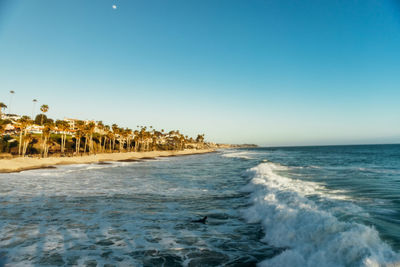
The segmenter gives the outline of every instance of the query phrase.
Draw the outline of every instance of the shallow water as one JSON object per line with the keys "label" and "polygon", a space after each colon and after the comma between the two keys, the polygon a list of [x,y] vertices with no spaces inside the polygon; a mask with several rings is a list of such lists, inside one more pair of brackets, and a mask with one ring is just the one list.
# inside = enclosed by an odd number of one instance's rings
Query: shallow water
{"label": "shallow water", "polygon": [[[270,148],[227,150],[209,154],[167,158],[141,162],[61,166],[56,169],[47,169],[0,175],[0,265],[25,265],[148,266],[249,266],[258,264],[268,266],[376,266],[399,262],[400,234],[400,214],[400,146],[349,146],[344,147]],[[206,225],[190,222],[206,215],[209,219]]]}

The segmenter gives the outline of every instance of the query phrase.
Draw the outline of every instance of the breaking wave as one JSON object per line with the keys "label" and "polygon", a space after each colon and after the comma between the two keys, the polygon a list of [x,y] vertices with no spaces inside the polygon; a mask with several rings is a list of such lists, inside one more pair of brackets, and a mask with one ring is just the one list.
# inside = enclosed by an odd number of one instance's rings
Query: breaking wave
{"label": "breaking wave", "polygon": [[251,156],[255,154],[254,152],[244,151],[232,151],[234,152],[229,152],[222,154],[223,157],[230,158],[250,159],[255,159]]}
{"label": "breaking wave", "polygon": [[[393,251],[390,246],[380,239],[378,232],[372,227],[355,222],[341,221],[335,215],[333,203],[331,209],[320,205],[318,201],[314,201],[311,196],[326,197],[331,203],[335,202],[324,187],[316,183],[292,179],[278,173],[289,169],[284,166],[269,162],[262,163],[248,171],[252,178],[251,182],[245,187],[245,191],[251,192],[251,206],[244,210],[244,215],[249,223],[261,223],[265,234],[262,240],[270,245],[283,249],[283,252],[273,258],[262,261],[260,266],[400,266],[400,255]],[[363,209],[353,203],[347,202],[347,209],[356,213]]]}

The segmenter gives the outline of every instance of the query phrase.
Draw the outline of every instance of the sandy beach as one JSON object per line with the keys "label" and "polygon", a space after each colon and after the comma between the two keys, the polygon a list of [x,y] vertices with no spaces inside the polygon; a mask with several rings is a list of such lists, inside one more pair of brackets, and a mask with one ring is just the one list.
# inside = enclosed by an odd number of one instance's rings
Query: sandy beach
{"label": "sandy beach", "polygon": [[113,153],[106,153],[73,157],[60,157],[38,158],[22,157],[10,159],[4,159],[0,160],[0,173],[20,172],[20,171],[44,168],[50,168],[56,165],[81,164],[98,163],[110,161],[131,161],[143,159],[149,159],[159,157],[179,156],[196,154],[200,154],[214,152],[214,149],[203,149],[199,150],[193,149],[188,149],[181,151],[161,151],[139,152]]}

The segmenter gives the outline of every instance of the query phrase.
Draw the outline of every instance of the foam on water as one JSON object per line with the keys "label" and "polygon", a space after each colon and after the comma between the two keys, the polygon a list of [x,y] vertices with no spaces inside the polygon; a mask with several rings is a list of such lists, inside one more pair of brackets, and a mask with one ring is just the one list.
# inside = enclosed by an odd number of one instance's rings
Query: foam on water
{"label": "foam on water", "polygon": [[[245,218],[252,223],[261,222],[265,233],[263,241],[276,247],[285,248],[283,252],[277,256],[262,262],[260,266],[400,266],[400,256],[392,250],[390,246],[381,240],[377,231],[373,228],[359,223],[342,221],[337,218],[334,211],[337,207],[333,204],[328,208],[312,200],[312,196],[316,195],[329,199],[333,196],[325,191],[323,186],[314,183],[288,178],[278,173],[287,170],[287,167],[268,162],[260,164],[249,170],[252,180],[244,189],[251,193],[251,206],[244,211]],[[346,207],[355,213],[360,212],[361,208],[349,202]],[[339,205],[344,205],[342,200]]]}
{"label": "foam on water", "polygon": [[[0,266],[56,266],[75,265],[82,266],[114,264],[120,266],[250,266],[258,263],[262,266],[395,266],[400,258],[396,251],[399,216],[396,207],[398,192],[397,161],[380,164],[375,156],[369,165],[340,153],[332,159],[333,148],[320,155],[303,148],[282,149],[226,150],[221,153],[136,162],[114,162],[110,164],[90,164],[59,166],[55,169],[43,169],[10,174],[0,174]],[[192,224],[191,220],[200,218],[205,215],[209,217],[208,225]],[[248,168],[247,175],[240,175]]]}
{"label": "foam on water", "polygon": [[[104,165],[82,165],[60,166],[55,169],[47,169],[8,174],[0,174],[0,266],[90,266],[111,264],[121,266],[214,266],[232,263],[254,263],[274,253],[274,249],[259,240],[261,226],[244,223],[238,208],[243,206],[247,195],[237,191],[247,183],[239,176],[225,176],[225,168],[218,169],[214,166],[223,166],[227,159],[214,155],[172,158],[167,161],[121,162]],[[196,224],[190,222],[205,215],[209,216],[208,225]],[[224,179],[218,179],[218,172]]]}
{"label": "foam on water", "polygon": [[246,151],[238,151],[235,150],[231,151],[227,151],[221,155],[224,157],[229,158],[251,159],[255,159],[254,158],[253,156],[257,153],[254,152]]}

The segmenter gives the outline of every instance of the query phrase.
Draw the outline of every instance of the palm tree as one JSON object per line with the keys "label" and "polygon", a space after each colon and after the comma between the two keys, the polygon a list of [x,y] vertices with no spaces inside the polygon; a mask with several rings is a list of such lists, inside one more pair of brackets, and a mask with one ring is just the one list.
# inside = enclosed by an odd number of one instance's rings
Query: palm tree
{"label": "palm tree", "polygon": [[196,141],[201,148],[204,146],[204,134],[198,134],[197,139],[196,137]]}
{"label": "palm tree", "polygon": [[113,139],[113,147],[112,149],[114,152],[115,148],[115,143],[116,135],[118,135],[118,132],[119,128],[117,124],[114,124],[111,126],[114,134]]}
{"label": "palm tree", "polygon": [[56,126],[61,133],[61,142],[60,147],[61,153],[64,153],[65,148],[66,144],[66,139],[67,133],[65,133],[69,130],[69,126],[68,122],[67,122],[63,120],[57,120],[56,122]]}
{"label": "palm tree", "polygon": [[[41,119],[41,126],[43,126],[44,113],[48,111],[49,108],[48,105],[42,105],[40,108],[41,112],[42,110]],[[43,141],[43,130],[42,128],[41,141],[41,152],[42,156],[44,153],[43,148],[44,150],[45,145]]]}
{"label": "palm tree", "polygon": [[87,150],[87,146],[89,137],[89,129],[88,125],[84,125],[84,127],[82,129],[82,133],[85,138],[84,148],[84,152],[85,154]]}
{"label": "palm tree", "polygon": [[108,129],[107,137],[109,140],[109,152],[111,153],[113,152],[112,147],[113,149],[112,141],[115,140],[115,135],[113,131],[109,130]]}
{"label": "palm tree", "polygon": [[149,131],[145,131],[145,151],[150,151],[150,144],[152,141],[152,133]]}
{"label": "palm tree", "polygon": [[157,147],[157,143],[158,145],[160,140],[161,141],[163,137],[163,133],[160,131],[154,131],[153,136],[154,137],[156,138],[154,139],[153,137],[153,140],[155,140],[155,144],[152,145],[154,145],[154,149],[158,148]]}
{"label": "palm tree", "polygon": [[48,155],[49,146],[50,142],[51,131],[53,130],[53,124],[51,123],[46,123],[42,131],[42,134],[44,138],[43,140],[42,147],[42,157],[47,157]]}
{"label": "palm tree", "polygon": [[10,100],[8,108],[8,113],[11,114],[11,107],[13,95],[15,94],[15,91],[12,90],[8,92],[10,92]]}
{"label": "palm tree", "polygon": [[178,144],[179,140],[178,136],[174,135],[172,141],[173,139],[173,150],[178,150]]}
{"label": "palm tree", "polygon": [[18,121],[18,125],[20,129],[19,144],[19,148],[18,152],[20,156],[22,153],[22,137],[27,134],[27,129],[32,123],[31,119],[27,116],[22,116]]}
{"label": "palm tree", "polygon": [[184,150],[185,144],[185,138],[182,134],[179,138],[179,148],[180,150]]}
{"label": "palm tree", "polygon": [[22,157],[24,157],[27,151],[28,146],[33,139],[33,137],[31,133],[26,133],[24,137],[23,138],[23,144],[22,153]]}
{"label": "palm tree", "polygon": [[105,127],[102,121],[98,121],[96,126],[98,130],[99,134],[99,138],[100,152],[102,152],[102,143],[103,137],[104,135],[105,137],[104,132]]}
{"label": "palm tree", "polygon": [[110,127],[109,125],[105,125],[103,128],[104,143],[102,148],[102,152],[105,152],[106,148],[107,140],[107,138],[109,138]]}
{"label": "palm tree", "polygon": [[77,131],[76,129],[75,136],[75,140],[76,138],[75,144],[76,142],[75,147],[75,151],[76,155],[78,155],[80,151],[80,145],[81,139],[83,135],[82,131],[79,128]]}
{"label": "palm tree", "polygon": [[34,120],[34,116],[35,106],[37,102],[37,99],[33,99],[32,101],[33,101],[32,115],[31,119]]}
{"label": "palm tree", "polygon": [[49,110],[49,106],[47,105],[42,105],[40,108],[40,109],[42,112],[41,121],[41,125],[43,125],[43,121],[44,113],[45,113]]}
{"label": "palm tree", "polygon": [[3,102],[0,102],[0,120],[2,117],[2,110],[6,108],[7,108],[7,104],[6,106]]}
{"label": "palm tree", "polygon": [[93,153],[94,148],[93,143],[93,134],[96,126],[94,122],[90,122],[87,126],[87,133],[89,137],[89,154]]}
{"label": "palm tree", "polygon": [[154,133],[152,137],[152,151],[155,151],[157,147],[157,137]]}
{"label": "palm tree", "polygon": [[132,129],[127,128],[125,129],[126,135],[127,151],[130,152],[131,150],[131,141],[133,132]]}
{"label": "palm tree", "polygon": [[136,152],[138,151],[139,143],[139,132],[140,131],[136,130],[133,132],[134,138],[133,136],[134,144],[134,151]]}
{"label": "palm tree", "polygon": [[79,120],[80,121],[77,121],[75,125],[77,129],[75,132],[75,144],[76,142],[75,149],[76,154],[77,156],[80,152],[80,146],[81,138],[82,138],[84,134],[83,129],[84,131],[84,122]]}
{"label": "palm tree", "polygon": [[119,128],[118,131],[119,137],[118,135],[119,147],[119,152],[122,152],[122,150],[124,146],[124,142],[126,134],[124,129],[123,128]]}
{"label": "palm tree", "polygon": [[138,133],[138,139],[137,137],[138,145],[138,151],[146,151],[147,147],[147,134],[146,127],[142,127],[140,131]]}

